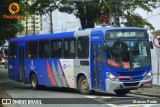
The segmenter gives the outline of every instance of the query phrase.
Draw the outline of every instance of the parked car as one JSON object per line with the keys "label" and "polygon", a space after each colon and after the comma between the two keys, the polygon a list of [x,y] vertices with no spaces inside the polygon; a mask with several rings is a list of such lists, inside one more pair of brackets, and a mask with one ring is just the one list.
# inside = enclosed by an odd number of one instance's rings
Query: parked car
{"label": "parked car", "polygon": [[7,70],[8,66],[8,60],[6,60],[4,64],[4,66]]}
{"label": "parked car", "polygon": [[0,52],[0,64],[2,64],[6,66],[4,67],[8,67],[8,46],[2,46]]}

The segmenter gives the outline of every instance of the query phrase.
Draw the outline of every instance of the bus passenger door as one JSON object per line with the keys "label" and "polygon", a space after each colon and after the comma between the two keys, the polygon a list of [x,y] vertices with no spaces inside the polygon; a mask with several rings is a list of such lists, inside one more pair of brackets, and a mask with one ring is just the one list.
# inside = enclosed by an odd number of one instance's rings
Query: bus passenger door
{"label": "bus passenger door", "polygon": [[18,58],[19,62],[18,60],[19,70],[19,76],[20,82],[25,82],[25,75],[24,62],[24,55],[25,57],[24,53],[25,55],[24,51],[24,47],[18,47],[19,60]]}
{"label": "bus passenger door", "polygon": [[103,53],[102,48],[102,43],[99,43],[95,42],[97,43],[92,43],[92,47],[91,52],[92,56],[91,54],[91,76],[92,80],[91,78],[92,82],[92,88],[97,89],[102,89],[102,60],[103,56],[102,51]]}

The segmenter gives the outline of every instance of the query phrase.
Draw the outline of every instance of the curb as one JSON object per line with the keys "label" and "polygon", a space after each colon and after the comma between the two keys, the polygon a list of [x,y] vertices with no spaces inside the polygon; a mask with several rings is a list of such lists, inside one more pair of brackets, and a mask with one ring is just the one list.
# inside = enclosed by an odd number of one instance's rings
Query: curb
{"label": "curb", "polygon": [[153,97],[157,97],[160,98],[160,95],[148,93],[140,93],[142,92],[132,90],[132,91],[129,92],[129,94],[142,95]]}
{"label": "curb", "polygon": [[140,95],[143,95],[152,97],[156,97],[160,98],[160,95],[157,95],[149,93],[140,93]]}

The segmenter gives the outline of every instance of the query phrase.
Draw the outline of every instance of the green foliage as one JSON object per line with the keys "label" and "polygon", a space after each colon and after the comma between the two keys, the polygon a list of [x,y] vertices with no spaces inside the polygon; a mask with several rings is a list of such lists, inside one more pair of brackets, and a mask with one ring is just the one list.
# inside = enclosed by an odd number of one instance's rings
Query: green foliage
{"label": "green foliage", "polygon": [[[81,24],[83,28],[89,27],[89,28],[94,26],[94,24],[100,17],[100,16],[106,14],[108,17],[111,11],[113,17],[115,15],[113,14],[115,10],[114,8],[115,6],[115,0],[94,0],[91,2],[69,2],[69,0],[45,0],[45,3],[44,0],[37,0],[37,2],[32,6],[32,10],[36,13],[41,14],[45,14],[55,10],[56,9],[57,9],[62,12],[72,13],[76,15],[79,19],[80,17]],[[140,8],[146,11],[151,12],[153,8],[154,9],[160,6],[159,4],[160,4],[159,0],[118,0],[120,1],[119,6],[119,14],[121,19],[122,17],[123,21],[120,23],[123,24],[126,26],[134,26],[141,27],[148,26],[152,29],[154,29],[154,27],[148,22],[144,19],[137,13],[135,13],[136,8]]]}
{"label": "green foliage", "polygon": [[18,15],[25,15],[25,11],[26,11],[24,8],[24,7],[20,2],[19,0],[2,0],[4,1],[0,1],[0,25],[1,25],[0,28],[0,46],[4,44],[5,40],[9,40],[11,38],[16,37],[16,35],[18,32],[22,32],[24,28],[21,24],[22,23],[20,23],[22,19],[9,19],[3,18],[3,15],[11,15],[11,14],[8,9],[8,7],[11,3],[15,2],[19,4],[20,6],[20,13],[19,11]]}
{"label": "green foliage", "polygon": [[128,13],[124,15],[124,16],[126,20],[126,22],[120,22],[126,26],[136,27],[134,26],[142,27],[147,26],[151,28],[149,29],[153,29],[155,28],[151,25],[153,24],[150,24],[147,20],[142,18],[139,14],[133,14],[132,12],[132,14],[128,12]]}

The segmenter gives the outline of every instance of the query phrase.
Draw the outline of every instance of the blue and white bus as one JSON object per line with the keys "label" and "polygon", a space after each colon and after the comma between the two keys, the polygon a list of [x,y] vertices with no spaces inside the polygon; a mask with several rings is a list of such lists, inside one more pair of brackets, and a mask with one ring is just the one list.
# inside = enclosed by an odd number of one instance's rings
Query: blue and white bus
{"label": "blue and white bus", "polygon": [[32,89],[36,89],[42,86],[66,87],[78,89],[82,94],[88,94],[95,90],[103,91],[108,92],[114,92],[118,95],[123,95],[127,94],[130,90],[134,89],[143,88],[147,88],[152,87],[151,57],[150,50],[150,44],[147,32],[145,29],[136,27],[107,27],[105,28],[91,29],[79,31],[71,32],[66,32],[51,34],[45,34],[15,38],[9,39],[9,68],[8,66],[9,74],[9,78],[14,80],[18,82],[22,82],[26,84],[31,84]]}

